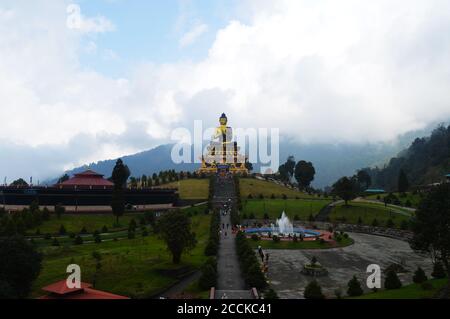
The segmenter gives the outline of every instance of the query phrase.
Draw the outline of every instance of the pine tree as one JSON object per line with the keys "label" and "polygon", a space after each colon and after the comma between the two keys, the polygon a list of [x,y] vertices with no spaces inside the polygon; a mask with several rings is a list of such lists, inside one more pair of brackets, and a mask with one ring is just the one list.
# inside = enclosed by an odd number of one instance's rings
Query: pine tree
{"label": "pine tree", "polygon": [[348,287],[347,294],[350,296],[361,296],[363,293],[363,289],[362,291],[361,285],[356,276],[352,276],[354,277],[348,282]]}
{"label": "pine tree", "polygon": [[304,293],[304,297],[307,299],[323,299],[325,298],[323,294],[320,286],[315,279],[306,286]]}
{"label": "pine tree", "polygon": [[402,287],[402,284],[398,277],[396,272],[392,270],[389,270],[386,277],[385,282],[385,289],[397,289]]}
{"label": "pine tree", "polygon": [[415,271],[413,278],[413,282],[416,283],[422,283],[428,280],[428,279],[424,271],[421,267],[417,267],[419,268]]}

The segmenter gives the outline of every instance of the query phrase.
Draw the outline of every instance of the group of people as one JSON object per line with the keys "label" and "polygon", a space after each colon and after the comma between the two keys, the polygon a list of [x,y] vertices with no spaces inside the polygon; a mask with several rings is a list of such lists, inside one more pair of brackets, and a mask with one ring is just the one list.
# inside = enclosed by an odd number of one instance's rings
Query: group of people
{"label": "group of people", "polygon": [[221,236],[222,234],[223,233],[226,238],[228,234],[228,230],[230,226],[229,223],[222,223],[222,229],[220,231]]}

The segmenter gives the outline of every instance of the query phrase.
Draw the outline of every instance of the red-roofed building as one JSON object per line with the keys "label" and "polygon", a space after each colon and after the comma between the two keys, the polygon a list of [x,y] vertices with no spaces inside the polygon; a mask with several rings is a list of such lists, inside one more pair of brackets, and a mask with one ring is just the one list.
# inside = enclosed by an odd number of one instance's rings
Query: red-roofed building
{"label": "red-roofed building", "polygon": [[66,280],[63,280],[42,288],[42,290],[46,291],[47,295],[40,297],[39,299],[99,299],[130,299],[127,297],[118,295],[98,290],[92,289],[92,285],[87,283],[81,283],[81,288],[68,288],[67,285]]}
{"label": "red-roofed building", "polygon": [[76,174],[68,180],[58,184],[55,186],[61,189],[112,189],[114,185],[113,183],[103,177],[104,175],[95,172],[91,170],[86,171],[81,173]]}

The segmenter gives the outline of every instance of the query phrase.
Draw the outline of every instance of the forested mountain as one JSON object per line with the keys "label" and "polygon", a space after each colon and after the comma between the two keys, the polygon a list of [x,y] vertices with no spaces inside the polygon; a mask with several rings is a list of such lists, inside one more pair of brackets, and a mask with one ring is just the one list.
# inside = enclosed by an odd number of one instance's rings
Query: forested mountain
{"label": "forested mountain", "polygon": [[381,168],[377,167],[364,169],[369,173],[372,179],[372,185],[381,187],[387,190],[394,191],[398,189],[398,181],[401,169],[405,172],[410,186],[424,185],[442,181],[445,175],[450,173],[450,126],[441,125],[431,132],[430,137],[417,138],[413,141],[409,148],[399,153],[398,156],[391,159],[388,164]]}

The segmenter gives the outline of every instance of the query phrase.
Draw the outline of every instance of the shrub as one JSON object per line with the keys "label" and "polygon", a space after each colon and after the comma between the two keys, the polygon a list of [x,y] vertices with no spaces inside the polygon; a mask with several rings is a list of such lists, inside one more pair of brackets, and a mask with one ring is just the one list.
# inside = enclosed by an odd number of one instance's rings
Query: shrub
{"label": "shrub", "polygon": [[75,244],[73,245],[81,245],[83,244],[83,240],[81,236],[79,235],[78,234],[75,238],[73,243]]}
{"label": "shrub", "polygon": [[386,277],[385,282],[385,289],[397,289],[402,287],[402,284],[398,277],[396,272],[392,270],[389,270]]}
{"label": "shrub", "polygon": [[255,252],[242,232],[238,232],[236,236],[235,242],[236,246],[236,250],[239,260],[243,276],[248,286],[263,290],[267,285],[264,274],[261,271],[259,263],[257,258]]}
{"label": "shrub", "polygon": [[441,262],[438,261],[434,263],[433,270],[431,274],[432,277],[436,279],[441,279],[446,277],[446,273]]}
{"label": "shrub", "polygon": [[108,233],[108,228],[104,225],[102,229],[102,233]]}
{"label": "shrub", "polygon": [[361,296],[363,293],[363,289],[362,291],[361,285],[356,276],[352,276],[354,277],[348,282],[348,287],[347,292],[348,296],[352,296],[350,297],[357,296]]}
{"label": "shrub", "polygon": [[251,239],[255,241],[259,241],[260,238],[259,237],[257,234],[253,234],[251,237]]}
{"label": "shrub", "polygon": [[199,286],[202,290],[206,290],[216,286],[217,280],[217,264],[215,260],[215,258],[210,258],[202,265],[201,270],[201,276],[199,279]]}
{"label": "shrub", "polygon": [[413,278],[413,282],[416,283],[422,283],[428,280],[428,279],[424,271],[421,267],[418,267],[414,274]]}
{"label": "shrub", "polygon": [[64,226],[65,225],[60,225],[59,232],[60,235],[64,235],[66,234],[66,230]]}
{"label": "shrub", "polygon": [[388,219],[386,223],[386,227],[389,228],[393,228],[395,225],[392,219]]}
{"label": "shrub", "polygon": [[405,207],[411,207],[412,205],[411,201],[408,199],[407,199],[405,203]]}
{"label": "shrub", "polygon": [[131,219],[129,223],[129,227],[128,228],[129,232],[132,231],[130,232],[135,232],[136,230],[137,225],[135,220],[133,219]]}
{"label": "shrub", "polygon": [[272,239],[275,243],[279,243],[280,242],[280,238],[278,236],[274,235],[272,238]]}
{"label": "shrub", "polygon": [[324,299],[324,295],[323,294],[320,286],[315,279],[306,286],[304,293],[304,297],[307,299]]}
{"label": "shrub", "polygon": [[80,232],[80,234],[87,234],[88,232],[86,228],[86,227],[83,226],[83,227]]}
{"label": "shrub", "polygon": [[102,238],[101,238],[100,234],[96,234],[95,233],[94,238],[95,243],[100,243],[102,242]]}
{"label": "shrub", "polygon": [[378,227],[379,225],[379,223],[377,219],[375,218],[372,222],[372,226],[374,227]]}
{"label": "shrub", "polygon": [[276,292],[271,288],[265,292],[264,295],[264,299],[270,299],[268,300],[275,299],[279,299],[279,298]]}
{"label": "shrub", "polygon": [[276,198],[275,194],[272,194],[271,197],[271,199],[275,199]]}
{"label": "shrub", "polygon": [[248,199],[252,199],[253,198],[252,194],[249,194],[248,197]]}
{"label": "shrub", "polygon": [[262,194],[260,194],[259,197],[259,199],[264,199],[264,195]]}

